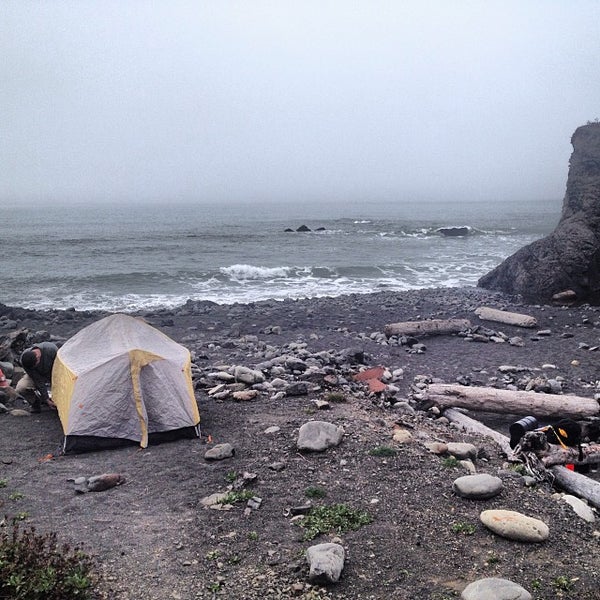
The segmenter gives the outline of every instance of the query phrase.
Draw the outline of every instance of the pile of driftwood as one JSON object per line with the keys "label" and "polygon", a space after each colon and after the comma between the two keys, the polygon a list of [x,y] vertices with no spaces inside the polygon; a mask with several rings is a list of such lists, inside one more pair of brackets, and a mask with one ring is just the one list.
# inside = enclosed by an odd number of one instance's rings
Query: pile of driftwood
{"label": "pile of driftwood", "polygon": [[[424,407],[438,406],[444,416],[464,429],[493,439],[500,447],[510,461],[531,463],[519,444],[513,450],[508,437],[466,414],[464,410],[491,413],[532,416],[546,420],[569,418],[577,421],[600,416],[600,406],[597,400],[573,395],[554,395],[528,391],[515,391],[484,387],[473,387],[456,384],[431,384],[419,395]],[[584,465],[600,463],[600,444],[589,442],[573,448],[548,443],[534,451],[535,456],[530,456],[535,462],[537,469],[536,476],[546,478],[569,492],[587,500],[592,505],[600,509],[600,483],[580,473],[567,469],[565,464]],[[388,337],[394,335],[434,335],[459,333],[472,327],[467,319],[442,320],[396,323],[386,325],[385,332]],[[537,323],[534,317],[483,307],[475,311],[479,318],[522,327],[535,327]]]}

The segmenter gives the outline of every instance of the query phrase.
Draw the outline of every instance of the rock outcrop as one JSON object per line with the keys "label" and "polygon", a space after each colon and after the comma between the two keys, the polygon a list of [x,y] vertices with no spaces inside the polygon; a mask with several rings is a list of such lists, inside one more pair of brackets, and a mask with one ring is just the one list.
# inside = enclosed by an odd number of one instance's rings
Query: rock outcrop
{"label": "rock outcrop", "polygon": [[478,286],[520,295],[526,300],[544,303],[549,302],[557,295],[567,291],[572,292],[563,296],[583,302],[600,305],[600,123],[594,122],[578,128],[572,137],[573,152],[570,159],[566,193],[564,200],[561,218],[555,230],[548,236],[522,248],[478,281]]}

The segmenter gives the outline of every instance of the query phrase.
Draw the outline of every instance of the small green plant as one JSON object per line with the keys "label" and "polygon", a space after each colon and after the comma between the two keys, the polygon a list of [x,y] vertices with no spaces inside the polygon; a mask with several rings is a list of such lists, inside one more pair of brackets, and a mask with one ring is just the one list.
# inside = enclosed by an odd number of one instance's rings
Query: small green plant
{"label": "small green plant", "polygon": [[23,493],[16,491],[14,492],[13,492],[9,495],[9,499],[13,501],[17,501],[22,499],[26,496]]}
{"label": "small green plant", "polygon": [[453,456],[451,456],[442,460],[442,465],[446,468],[457,468],[460,464],[457,458]]}
{"label": "small green plant", "polygon": [[223,583],[222,581],[216,581],[209,585],[208,588],[211,593],[215,594],[220,590]]}
{"label": "small green plant", "polygon": [[219,550],[213,550],[211,551],[210,551],[205,554],[205,558],[208,560],[216,560],[220,555],[220,554]]}
{"label": "small green plant", "polygon": [[12,523],[15,524],[19,522],[19,521],[23,521],[25,520],[29,517],[29,513],[28,513],[24,511],[16,514],[12,519]]}
{"label": "small green plant", "polygon": [[559,576],[552,580],[551,584],[555,589],[564,591],[568,591],[572,589],[573,583],[571,579],[567,576]]}
{"label": "small green plant", "polygon": [[535,579],[531,581],[531,587],[533,590],[537,590],[541,589],[542,585],[542,583],[540,579]]}
{"label": "small green plant", "polygon": [[340,534],[349,531],[358,529],[363,526],[372,522],[373,518],[369,513],[355,510],[344,504],[334,504],[336,505],[313,507],[310,511],[300,522],[300,526],[304,528],[303,541],[311,540],[321,534],[333,532]]}
{"label": "small green plant", "polygon": [[398,453],[394,448],[387,446],[378,446],[371,449],[369,452],[370,455],[380,457],[388,457],[394,456]]}
{"label": "small green plant", "polygon": [[238,477],[238,473],[235,471],[230,471],[226,473],[225,478],[229,483],[233,483]]}
{"label": "small green plant", "polygon": [[523,476],[528,474],[525,465],[521,463],[516,463],[518,464],[511,465],[510,469],[516,473],[523,475]]}
{"label": "small green plant", "polygon": [[309,486],[305,491],[306,497],[313,499],[320,499],[326,497],[327,493],[326,490],[318,486]]}
{"label": "small green plant", "polygon": [[500,562],[500,558],[496,555],[492,553],[488,558],[487,557],[486,563],[488,566],[492,565],[497,564]]}
{"label": "small green plant", "polygon": [[26,530],[21,529],[16,523],[10,528],[0,531],[0,598],[6,598],[30,600],[64,600],[64,598],[86,600],[92,598],[93,588],[97,579],[92,559],[77,547],[72,547],[66,544],[59,545],[55,533],[38,534],[33,527]]}
{"label": "small green plant", "polygon": [[226,496],[219,501],[218,500],[218,504],[234,504],[238,502],[242,502],[251,499],[255,495],[252,491],[248,490],[241,490],[239,491],[234,491],[228,492]]}
{"label": "small green plant", "polygon": [[340,403],[345,402],[346,399],[344,394],[340,392],[329,392],[331,393],[327,394],[325,398],[327,402],[334,403]]}
{"label": "small green plant", "polygon": [[235,554],[235,555],[228,556],[227,563],[231,565],[235,565],[241,562],[242,559],[241,558],[239,555]]}
{"label": "small green plant", "polygon": [[457,522],[452,525],[452,531],[455,533],[467,535],[472,535],[476,532],[476,527],[472,524],[461,522]]}
{"label": "small green plant", "polygon": [[250,541],[257,541],[259,538],[258,532],[254,531],[250,531],[247,536]]}
{"label": "small green plant", "polygon": [[0,488],[4,488],[7,487],[8,484],[8,480],[6,479],[0,479]]}

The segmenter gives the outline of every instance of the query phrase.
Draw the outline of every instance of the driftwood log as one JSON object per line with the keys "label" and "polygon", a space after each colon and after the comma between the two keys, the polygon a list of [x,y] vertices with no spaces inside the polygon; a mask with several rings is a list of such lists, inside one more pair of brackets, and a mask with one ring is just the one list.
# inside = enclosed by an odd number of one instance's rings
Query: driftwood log
{"label": "driftwood log", "polygon": [[584,475],[571,471],[565,467],[561,466],[554,466],[549,469],[554,476],[554,480],[559,486],[575,495],[588,501],[588,503],[600,509],[600,483]]}
{"label": "driftwood log", "polygon": [[600,463],[600,444],[585,444],[581,446],[581,450],[577,447],[571,447],[563,448],[559,446],[551,445],[549,452],[540,457],[542,464],[546,467],[569,464],[595,464]]}
{"label": "driftwood log", "polygon": [[527,328],[532,328],[537,326],[537,321],[534,317],[517,313],[509,312],[504,311],[487,307],[481,307],[475,310],[475,314],[481,319],[491,321]]}
{"label": "driftwood log", "polygon": [[556,395],[527,391],[515,391],[484,387],[475,387],[456,384],[430,384],[423,394],[423,400],[443,408],[459,407],[475,411],[522,415],[531,415],[537,417],[562,418],[582,418],[600,415],[600,404],[595,399],[570,395]]}
{"label": "driftwood log", "polygon": [[[554,483],[563,489],[583,499],[596,508],[600,508],[600,483],[586,476],[570,470],[563,466],[553,466],[548,469],[553,476]],[[450,420],[462,426],[467,430],[492,438],[498,443],[509,460],[513,460],[514,456],[509,444],[509,438],[500,433],[490,429],[483,424],[454,409],[446,409],[443,414]],[[579,462],[573,459],[572,462],[576,464]]]}
{"label": "driftwood log", "polygon": [[513,459],[514,455],[509,443],[509,438],[498,432],[488,427],[479,421],[470,417],[462,412],[454,408],[448,408],[442,413],[446,418],[460,426],[466,431],[488,437],[495,441],[500,447],[509,460]]}
{"label": "driftwood log", "polygon": [[437,320],[412,321],[387,324],[384,329],[384,333],[388,337],[396,335],[408,335],[412,336],[423,335],[437,335],[458,333],[471,328],[471,322],[467,319],[457,319]]}

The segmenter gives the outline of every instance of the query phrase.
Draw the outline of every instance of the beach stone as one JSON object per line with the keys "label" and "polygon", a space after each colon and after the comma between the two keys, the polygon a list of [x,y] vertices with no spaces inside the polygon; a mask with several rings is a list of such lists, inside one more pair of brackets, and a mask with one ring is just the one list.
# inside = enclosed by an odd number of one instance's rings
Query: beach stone
{"label": "beach stone", "polygon": [[459,461],[460,466],[467,471],[472,475],[476,474],[477,471],[475,466],[473,462],[469,459],[465,460],[463,460]]}
{"label": "beach stone", "polygon": [[484,473],[480,474],[468,475],[457,478],[453,483],[453,491],[458,495],[464,498],[481,500],[492,498],[500,494],[503,488],[503,483],[500,478]]}
{"label": "beach stone", "polygon": [[125,482],[125,478],[121,475],[117,473],[105,473],[100,475],[89,477],[86,482],[88,491],[104,491],[117,486],[121,485]]}
{"label": "beach stone", "polygon": [[285,380],[278,377],[276,377],[270,382],[272,387],[276,389],[281,389],[285,388],[288,384]]}
{"label": "beach stone", "polygon": [[231,393],[235,392],[244,391],[248,389],[248,387],[246,384],[239,382],[234,382],[236,383],[231,383],[226,386],[228,391]]}
{"label": "beach stone", "polygon": [[325,400],[319,399],[314,399],[312,402],[318,410],[327,410],[331,408],[331,406],[329,402]]}
{"label": "beach stone", "polygon": [[432,454],[439,455],[446,454],[448,450],[448,444],[441,442],[428,442],[424,444],[424,445],[427,450]]}
{"label": "beach stone", "polygon": [[221,460],[235,456],[235,451],[232,445],[228,443],[224,443],[222,444],[218,444],[213,447],[206,452],[204,456],[205,460]]}
{"label": "beach stone", "polygon": [[407,429],[401,428],[397,428],[394,432],[392,437],[393,441],[402,444],[409,443],[413,441],[413,437],[411,433]]}
{"label": "beach stone", "polygon": [[309,576],[309,580],[315,583],[322,584],[335,583],[339,581],[344,566],[345,556],[345,550],[340,544],[332,543],[324,543],[309,547],[306,551],[307,560],[310,566]]}
{"label": "beach stone", "polygon": [[485,526],[498,535],[505,538],[517,541],[534,543],[545,541],[549,536],[549,528],[543,521],[527,516],[515,511],[503,510],[486,510],[481,513],[480,520]]}
{"label": "beach stone", "polygon": [[288,385],[285,389],[285,394],[288,396],[299,396],[308,394],[308,383],[301,381],[297,382],[294,382]]}
{"label": "beach stone", "polygon": [[235,381],[235,377],[231,374],[225,371],[218,371],[220,372],[210,373],[209,376],[210,377],[217,380],[229,383],[233,383]]}
{"label": "beach stone", "polygon": [[288,357],[285,362],[285,367],[292,371],[299,371],[304,372],[307,368],[306,362],[298,358],[294,357]]}
{"label": "beach stone", "polygon": [[461,595],[461,600],[532,600],[531,594],[521,586],[509,580],[498,578],[484,578],[471,583],[463,591]]}
{"label": "beach stone", "polygon": [[258,390],[241,390],[233,393],[232,396],[234,400],[241,401],[248,401],[252,400],[258,396]]}
{"label": "beach stone", "polygon": [[223,393],[224,392],[225,392],[227,396],[229,393],[226,387],[226,384],[222,383],[211,388],[207,391],[207,395],[208,395],[212,397]]}
{"label": "beach stone", "polygon": [[309,421],[300,427],[297,443],[298,450],[318,451],[322,451],[340,444],[344,434],[343,428],[327,422],[319,421]]}
{"label": "beach stone", "polygon": [[562,500],[569,504],[573,509],[576,514],[581,518],[587,522],[591,523],[595,523],[595,516],[593,511],[589,505],[579,498],[569,494],[565,494],[562,498]]}
{"label": "beach stone", "polygon": [[32,415],[29,411],[22,409],[12,409],[14,410],[10,410],[9,414],[14,417],[28,417]]}
{"label": "beach stone", "polygon": [[472,444],[468,443],[454,442],[447,443],[447,449],[448,453],[458,459],[470,459],[475,460],[477,457],[477,451],[476,447]]}
{"label": "beach stone", "polygon": [[218,493],[214,493],[201,499],[200,501],[200,505],[207,508],[223,503],[222,502],[227,496],[227,492],[220,492]]}
{"label": "beach stone", "polygon": [[280,427],[278,426],[271,426],[264,430],[264,433],[268,435],[276,433],[280,431]]}
{"label": "beach stone", "polygon": [[264,382],[265,378],[262,372],[257,370],[254,370],[244,366],[235,366],[233,375],[234,375],[236,381],[251,385]]}
{"label": "beach stone", "polygon": [[393,403],[393,408],[396,413],[402,415],[414,415],[416,412],[414,408],[406,401],[401,401]]}

